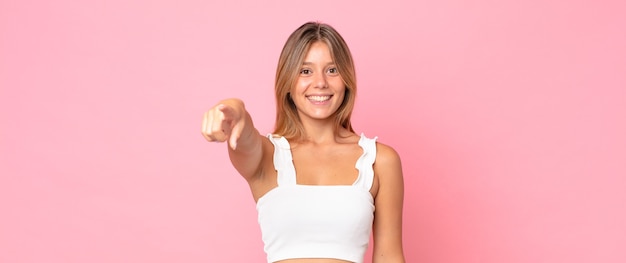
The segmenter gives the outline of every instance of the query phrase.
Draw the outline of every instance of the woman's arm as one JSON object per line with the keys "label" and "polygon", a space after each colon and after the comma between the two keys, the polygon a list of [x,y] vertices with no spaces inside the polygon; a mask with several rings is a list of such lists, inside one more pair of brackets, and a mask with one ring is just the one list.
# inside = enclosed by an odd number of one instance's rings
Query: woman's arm
{"label": "woman's arm", "polygon": [[262,137],[254,126],[250,115],[246,110],[243,101],[236,99],[227,99],[222,101],[205,113],[202,128],[202,135],[210,142],[227,142],[229,155],[231,162],[238,172],[248,181],[259,176],[261,170],[261,166],[263,154]]}
{"label": "woman's arm", "polygon": [[402,215],[404,190],[402,170],[400,158],[395,150],[388,146],[378,143],[376,161],[374,165],[374,171],[377,176],[379,185],[378,191],[375,198],[374,235],[373,263],[405,263],[402,245]]}

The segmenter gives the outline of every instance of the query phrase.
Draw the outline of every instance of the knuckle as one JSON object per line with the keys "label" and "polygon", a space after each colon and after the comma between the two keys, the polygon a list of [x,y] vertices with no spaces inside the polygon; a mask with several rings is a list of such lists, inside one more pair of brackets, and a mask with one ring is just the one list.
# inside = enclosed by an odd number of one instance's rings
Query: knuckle
{"label": "knuckle", "polygon": [[223,133],[223,131],[221,127],[221,126],[216,125],[212,127],[211,126],[211,130],[209,132],[214,135],[215,134]]}

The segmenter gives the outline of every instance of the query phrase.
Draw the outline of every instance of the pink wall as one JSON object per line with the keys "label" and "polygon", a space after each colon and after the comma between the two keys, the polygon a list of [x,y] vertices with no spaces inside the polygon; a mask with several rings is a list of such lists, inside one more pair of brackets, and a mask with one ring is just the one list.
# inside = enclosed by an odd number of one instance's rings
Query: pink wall
{"label": "pink wall", "polygon": [[626,262],[626,8],[623,1],[422,1],[411,5],[384,1],[384,5],[365,4],[360,1],[218,1],[41,1],[0,1],[0,262],[262,262],[264,258],[254,203],[245,183],[228,163],[224,145],[207,144],[200,134],[201,114],[221,98],[235,96],[245,99],[261,132],[267,133],[273,125],[273,77],[278,54],[289,33],[305,21],[318,20],[332,24],[343,34],[353,51],[357,65],[360,93],[354,121],[357,130],[395,147],[403,158],[406,184],[405,221],[405,246],[407,262]]}

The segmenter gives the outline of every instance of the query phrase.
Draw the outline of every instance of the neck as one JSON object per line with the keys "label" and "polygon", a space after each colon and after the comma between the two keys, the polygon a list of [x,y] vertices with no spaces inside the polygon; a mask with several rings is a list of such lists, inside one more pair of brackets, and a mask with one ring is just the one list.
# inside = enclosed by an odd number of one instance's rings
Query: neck
{"label": "neck", "polygon": [[336,136],[338,132],[335,128],[334,124],[332,120],[314,120],[312,121],[303,121],[303,125],[306,132],[306,136],[307,137],[303,138],[303,142],[311,142],[317,144],[322,144],[332,142],[334,142]]}
{"label": "neck", "polygon": [[350,137],[353,133],[346,129],[342,127],[336,127],[333,118],[328,120],[310,120],[302,121],[306,133],[306,137],[299,141],[299,143],[310,143],[318,145],[331,144],[339,143],[345,140],[345,138]]}

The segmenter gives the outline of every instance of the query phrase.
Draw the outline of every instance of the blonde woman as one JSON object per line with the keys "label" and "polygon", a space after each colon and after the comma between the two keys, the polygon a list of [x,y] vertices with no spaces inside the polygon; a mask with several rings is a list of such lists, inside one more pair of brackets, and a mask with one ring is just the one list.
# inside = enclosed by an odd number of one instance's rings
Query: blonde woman
{"label": "blonde woman", "polygon": [[238,99],[225,99],[205,113],[202,128],[203,135],[209,142],[227,142],[229,156],[233,166],[248,183],[257,206],[259,222],[268,262],[301,263],[362,262],[373,230],[373,262],[403,262],[402,237],[403,180],[400,158],[392,148],[362,134],[356,134],[351,125],[350,117],[354,106],[357,87],[352,56],[343,38],[329,25],[309,21],[291,34],[282,50],[277,68],[275,89],[277,105],[275,131],[265,137],[256,130],[243,102]]}

